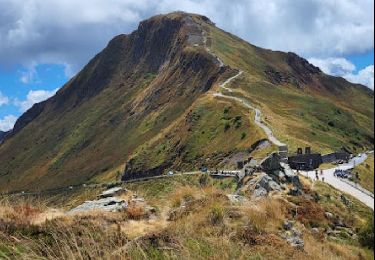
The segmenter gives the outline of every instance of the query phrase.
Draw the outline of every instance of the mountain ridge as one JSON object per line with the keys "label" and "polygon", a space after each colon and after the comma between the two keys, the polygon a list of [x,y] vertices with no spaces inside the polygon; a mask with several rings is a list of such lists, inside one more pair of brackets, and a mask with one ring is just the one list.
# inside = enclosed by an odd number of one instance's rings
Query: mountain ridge
{"label": "mountain ridge", "polygon": [[[267,137],[255,124],[250,111],[227,100],[215,99],[211,94],[219,88],[218,84],[235,75],[240,68],[245,73],[231,83],[236,95],[241,95],[266,113],[265,122],[293,149],[298,145],[313,145],[333,150],[350,142],[350,149],[365,149],[373,139],[373,120],[369,119],[373,111],[366,105],[373,103],[370,92],[340,79],[328,76],[302,58],[293,53],[284,53],[261,49],[219,29],[207,17],[179,12],[153,17],[140,23],[139,28],[130,34],[117,36],[73,78],[48,100],[35,105],[18,120],[13,131],[0,147],[0,189],[42,189],[79,183],[118,179],[123,171],[124,162],[131,166],[128,174],[150,174],[154,171],[159,174],[170,168],[182,170],[195,169],[204,165],[212,167],[225,164],[237,153],[251,153],[253,145]],[[223,62],[223,66],[206,49],[207,45]],[[353,120],[353,127],[345,126],[343,121]],[[291,127],[301,127],[300,122],[304,127],[295,132]],[[318,139],[323,135],[330,135],[331,139],[324,138]],[[354,100],[346,98],[356,93]],[[207,44],[203,34],[207,34]]]}

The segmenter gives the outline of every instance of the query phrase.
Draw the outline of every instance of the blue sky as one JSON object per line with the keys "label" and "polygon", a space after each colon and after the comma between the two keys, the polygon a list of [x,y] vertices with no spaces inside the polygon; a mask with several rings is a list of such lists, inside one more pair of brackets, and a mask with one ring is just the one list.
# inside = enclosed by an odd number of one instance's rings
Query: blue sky
{"label": "blue sky", "polygon": [[292,51],[304,57],[327,73],[344,77],[350,81],[363,84],[374,89],[374,12],[374,0],[306,0],[302,1],[288,0],[242,0],[232,1],[229,7],[226,0],[183,0],[179,1],[169,0],[115,0],[111,1],[93,0],[56,0],[52,1],[36,0],[0,0],[0,65],[0,130],[9,130],[20,115],[34,104],[49,97],[70,78],[76,73],[98,52],[103,49],[109,40],[120,33],[129,33],[136,28],[140,21],[156,14],[180,10],[203,14],[209,17],[220,27],[239,36],[256,45],[275,50]]}

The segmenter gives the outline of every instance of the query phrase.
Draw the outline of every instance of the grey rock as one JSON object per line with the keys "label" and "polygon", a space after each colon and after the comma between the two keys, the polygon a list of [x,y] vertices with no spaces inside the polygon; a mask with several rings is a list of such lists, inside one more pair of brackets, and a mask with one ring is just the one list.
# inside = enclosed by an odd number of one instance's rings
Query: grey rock
{"label": "grey rock", "polygon": [[297,187],[293,187],[293,188],[289,190],[288,194],[292,196],[298,196],[302,195],[302,194],[301,190]]}
{"label": "grey rock", "polygon": [[272,154],[266,158],[261,162],[261,166],[263,170],[264,171],[268,173],[280,170],[281,168],[280,164],[281,158],[279,154],[278,153],[274,153]]}
{"label": "grey rock", "polygon": [[113,197],[109,197],[107,198],[103,198],[98,200],[92,201],[87,201],[79,206],[69,211],[68,214],[82,213],[85,212],[95,210],[99,210],[111,212],[117,212],[127,208],[128,207],[128,203],[124,200],[117,198]]}
{"label": "grey rock", "polygon": [[297,236],[293,236],[286,238],[286,241],[293,247],[299,250],[303,250],[304,248],[304,243],[303,239]]}
{"label": "grey rock", "polygon": [[299,250],[303,250],[304,248],[304,242],[302,237],[302,233],[295,228],[293,227],[292,226],[291,230],[286,231],[282,236],[291,246]]}
{"label": "grey rock", "polygon": [[252,195],[252,199],[256,199],[264,197],[266,197],[268,194],[267,190],[261,187],[260,187],[256,189],[255,189]]}
{"label": "grey rock", "polygon": [[335,228],[340,227],[346,227],[345,223],[339,218],[336,218],[334,221],[334,225],[337,227]]}
{"label": "grey rock", "polygon": [[230,202],[238,204],[242,204],[246,202],[247,200],[247,198],[246,197],[234,194],[229,194],[227,195],[226,195],[230,201]]}
{"label": "grey rock", "polygon": [[117,196],[121,194],[122,193],[126,192],[126,190],[121,187],[116,187],[112,188],[103,192],[100,196],[101,198],[105,198]]}
{"label": "grey rock", "polygon": [[318,228],[312,228],[312,232],[316,234],[318,234],[320,232]]}
{"label": "grey rock", "polygon": [[141,197],[134,197],[136,198],[132,198],[131,201],[131,202],[136,203],[144,203],[145,201],[145,199]]}
{"label": "grey rock", "polygon": [[287,221],[284,221],[283,228],[286,230],[292,230],[292,229],[294,226],[294,222],[289,220],[285,220]]}
{"label": "grey rock", "polygon": [[260,179],[260,180],[257,185],[258,185],[263,188],[267,190],[267,192],[274,191],[281,191],[281,189],[280,185],[275,182],[270,176],[266,175]]}
{"label": "grey rock", "polygon": [[325,217],[328,219],[333,219],[334,217],[334,215],[333,214],[329,212],[325,212]]}

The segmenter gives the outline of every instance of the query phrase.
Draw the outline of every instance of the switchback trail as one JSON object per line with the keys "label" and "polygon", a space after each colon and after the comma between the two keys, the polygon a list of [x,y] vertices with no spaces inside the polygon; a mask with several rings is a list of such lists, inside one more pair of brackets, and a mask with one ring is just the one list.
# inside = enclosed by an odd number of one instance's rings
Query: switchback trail
{"label": "switchback trail", "polygon": [[[245,99],[224,94],[220,92],[217,92],[213,94],[216,97],[220,97],[230,99],[240,103],[246,107],[250,109],[255,111],[255,116],[254,120],[257,126],[259,126],[265,133],[270,142],[277,146],[287,146],[283,143],[274,136],[273,132],[262,120],[262,112],[258,109],[251,105],[251,103]],[[227,87],[230,83],[239,77],[244,73],[241,69],[239,72],[219,85],[222,89],[228,92],[232,93],[234,92],[231,88]],[[217,61],[220,67],[224,67],[225,65],[223,61],[213,53],[207,45],[207,37],[206,33],[203,33],[203,43],[207,52],[209,52]]]}

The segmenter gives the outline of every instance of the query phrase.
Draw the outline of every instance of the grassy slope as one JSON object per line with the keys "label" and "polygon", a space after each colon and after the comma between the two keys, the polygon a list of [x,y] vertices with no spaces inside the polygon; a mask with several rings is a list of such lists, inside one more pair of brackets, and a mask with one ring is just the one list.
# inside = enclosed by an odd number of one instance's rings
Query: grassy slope
{"label": "grassy slope", "polygon": [[[227,64],[234,68],[239,68],[245,71],[245,75],[233,83],[231,87],[236,89],[242,94],[263,110],[266,116],[265,121],[271,125],[277,135],[284,141],[289,144],[291,151],[301,146],[310,146],[319,151],[325,152],[334,150],[345,146],[354,150],[361,150],[373,147],[372,143],[374,130],[373,110],[374,100],[368,91],[350,86],[343,80],[323,75],[319,76],[315,80],[327,89],[316,90],[313,83],[301,89],[289,84],[277,85],[270,83],[263,72],[269,65],[280,71],[290,73],[290,69],[285,62],[285,54],[278,52],[274,52],[258,48],[247,43],[216,28],[210,27],[212,40],[212,49]],[[339,93],[335,93],[335,88],[339,89]]]}
{"label": "grassy slope", "polygon": [[370,155],[366,161],[362,164],[354,168],[353,172],[358,172],[359,174],[360,180],[359,182],[361,186],[362,186],[373,193],[374,193],[374,155]]}
{"label": "grassy slope", "polygon": [[[184,147],[180,150],[180,154],[174,161],[173,168],[180,170],[194,170],[204,165],[214,167],[224,159],[225,155],[239,151],[246,151],[254,143],[258,140],[264,138],[264,134],[254,125],[251,113],[242,107],[228,101],[215,99],[210,95],[206,95],[198,100],[189,108],[188,113],[176,121],[174,125],[140,148],[134,156],[134,165],[140,169],[143,167],[150,168],[156,167],[168,160],[177,153],[176,146]],[[210,158],[209,162],[205,158]]]}
{"label": "grassy slope", "polygon": [[[174,217],[162,225],[157,221],[129,219],[125,212],[108,214],[93,213],[80,217],[67,217],[36,226],[30,225],[29,220],[40,210],[44,211],[45,205],[37,206],[17,200],[16,206],[0,201],[0,216],[6,225],[0,225],[0,256],[5,256],[28,259],[43,257],[50,258],[68,258],[143,259],[313,259],[373,259],[373,252],[362,247],[357,241],[343,236],[333,240],[325,238],[323,230],[333,224],[324,217],[324,212],[329,211],[336,215],[355,231],[371,219],[372,211],[351,197],[351,205],[344,205],[340,199],[340,193],[334,191],[325,184],[317,183],[313,188],[308,180],[304,180],[305,191],[309,196],[291,197],[287,196],[270,198],[253,203],[240,204],[232,204],[226,199],[225,194],[232,192],[234,183],[231,179],[223,180],[207,179],[205,175],[200,176],[178,176],[168,179],[142,183],[126,184],[126,188],[145,198],[147,202],[158,210],[156,218],[162,218],[173,212]],[[295,220],[297,228],[302,231],[305,244],[305,251],[293,250],[280,236],[284,219],[292,219],[292,211],[297,208],[299,213]],[[317,202],[309,197],[318,191],[321,199]],[[148,223],[147,229],[128,229]],[[317,235],[311,231],[311,227],[317,227],[321,230]]]}

